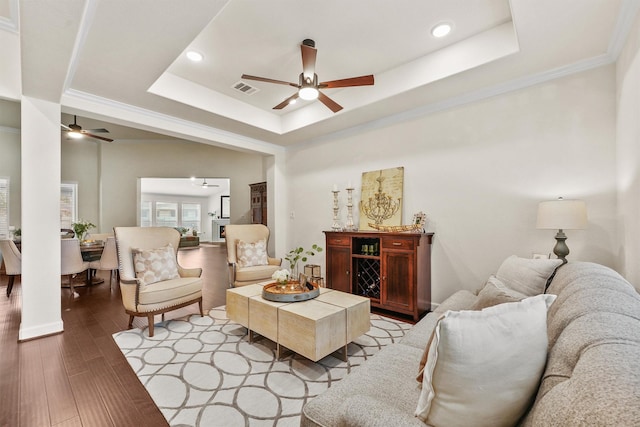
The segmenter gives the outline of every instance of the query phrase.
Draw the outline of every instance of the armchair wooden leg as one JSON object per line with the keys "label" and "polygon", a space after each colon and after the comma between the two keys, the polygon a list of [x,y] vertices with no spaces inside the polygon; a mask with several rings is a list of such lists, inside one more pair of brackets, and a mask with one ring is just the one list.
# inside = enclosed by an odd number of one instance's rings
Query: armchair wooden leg
{"label": "armchair wooden leg", "polygon": [[148,314],[148,321],[149,337],[153,337],[154,335],[154,316],[151,312],[151,314]]}
{"label": "armchair wooden leg", "polygon": [[201,299],[198,301],[199,309],[201,317],[204,317],[203,308],[202,299]]}
{"label": "armchair wooden leg", "polygon": [[13,286],[15,277],[14,275],[10,275],[9,277],[9,281],[7,286],[6,293],[7,297],[9,297],[12,291]]}
{"label": "armchair wooden leg", "polygon": [[128,329],[132,329],[133,326],[132,326],[134,319],[135,316],[134,315],[130,315],[129,318]]}

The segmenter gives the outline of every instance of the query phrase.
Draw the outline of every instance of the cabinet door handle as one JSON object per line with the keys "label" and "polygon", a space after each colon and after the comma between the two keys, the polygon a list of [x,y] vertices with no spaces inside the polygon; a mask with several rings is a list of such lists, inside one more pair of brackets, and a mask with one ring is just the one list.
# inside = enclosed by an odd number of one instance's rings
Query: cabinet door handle
{"label": "cabinet door handle", "polygon": [[346,275],[349,275],[350,273],[350,272],[348,269],[346,272]]}
{"label": "cabinet door handle", "polygon": [[335,243],[341,243],[342,241],[342,239],[339,239],[335,240]]}
{"label": "cabinet door handle", "polygon": [[395,246],[400,246],[403,244],[399,242],[392,242],[392,245]]}

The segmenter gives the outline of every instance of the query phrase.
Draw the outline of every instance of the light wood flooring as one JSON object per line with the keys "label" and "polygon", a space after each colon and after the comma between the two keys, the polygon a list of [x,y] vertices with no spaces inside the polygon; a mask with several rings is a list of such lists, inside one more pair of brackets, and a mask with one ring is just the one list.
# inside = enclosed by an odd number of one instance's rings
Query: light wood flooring
{"label": "light wood flooring", "polygon": [[[69,289],[62,289],[61,303],[64,333],[20,343],[17,342],[20,323],[20,299],[21,285],[17,277],[11,296],[6,298],[7,276],[0,276],[0,426],[23,427],[44,426],[119,426],[164,426],[168,425],[113,340],[112,334],[127,328],[128,318],[123,309],[118,285],[114,279],[110,290],[108,272],[97,272],[100,277],[106,278],[104,283],[96,286],[76,288],[81,297],[75,299],[69,298]],[[203,307],[205,311],[224,304],[227,284],[226,250],[224,246],[202,245],[198,248],[179,250],[178,261],[184,267],[203,267]],[[166,314],[166,319],[175,318],[198,312],[198,306],[194,305]],[[146,318],[135,318],[134,327],[147,327]]]}

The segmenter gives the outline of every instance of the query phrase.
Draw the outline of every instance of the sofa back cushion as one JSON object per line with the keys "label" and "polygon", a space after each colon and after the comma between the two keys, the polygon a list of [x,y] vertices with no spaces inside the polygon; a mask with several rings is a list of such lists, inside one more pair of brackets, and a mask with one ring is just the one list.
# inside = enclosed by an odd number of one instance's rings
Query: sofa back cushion
{"label": "sofa back cushion", "polygon": [[534,405],[522,423],[526,426],[541,425],[640,425],[640,294],[615,271],[601,265],[581,262],[570,262],[558,270],[548,292],[559,296],[549,311],[548,327],[549,347],[548,361]]}
{"label": "sofa back cushion", "polygon": [[558,259],[535,259],[521,258],[514,255],[507,258],[501,265],[495,275],[500,281],[513,290],[528,296],[532,296],[544,293],[548,282],[557,268],[562,264],[562,260]]}

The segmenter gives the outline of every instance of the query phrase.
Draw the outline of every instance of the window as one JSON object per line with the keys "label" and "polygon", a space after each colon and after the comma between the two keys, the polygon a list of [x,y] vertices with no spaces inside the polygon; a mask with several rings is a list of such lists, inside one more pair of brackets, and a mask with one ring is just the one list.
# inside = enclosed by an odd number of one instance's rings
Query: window
{"label": "window", "polygon": [[155,218],[156,226],[160,226],[177,227],[178,225],[178,203],[156,202],[155,205],[156,209],[156,213]]}
{"label": "window", "polygon": [[61,183],[60,210],[60,214],[61,228],[72,229],[72,223],[76,221],[77,215],[77,183]]}
{"label": "window", "polygon": [[9,238],[9,178],[0,178],[0,238],[5,239]]}
{"label": "window", "polygon": [[194,201],[185,201],[177,200],[173,202],[169,201],[160,201],[151,199],[141,199],[140,210],[140,226],[145,227],[156,226],[179,227],[184,227],[191,230],[202,231],[202,224],[201,220],[202,204]]}
{"label": "window", "polygon": [[148,227],[152,226],[153,221],[152,220],[152,201],[141,201],[141,212],[140,227]]}
{"label": "window", "polygon": [[190,229],[200,231],[200,213],[201,205],[194,203],[182,203],[182,226]]}

